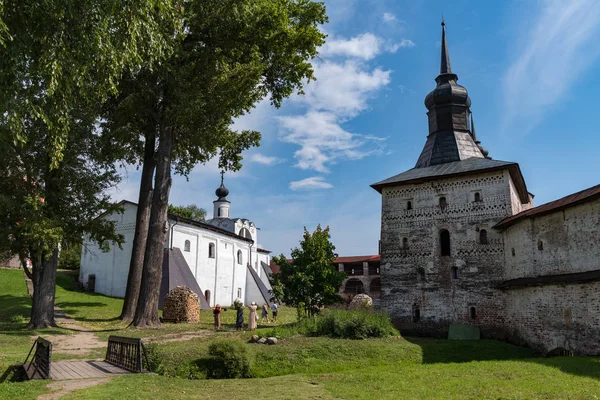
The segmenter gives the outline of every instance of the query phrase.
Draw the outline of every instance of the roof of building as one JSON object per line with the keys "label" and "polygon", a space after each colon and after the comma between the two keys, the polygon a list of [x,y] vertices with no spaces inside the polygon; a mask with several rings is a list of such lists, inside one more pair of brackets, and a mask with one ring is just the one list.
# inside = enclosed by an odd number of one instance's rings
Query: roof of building
{"label": "roof of building", "polygon": [[266,249],[258,248],[257,247],[257,251],[263,253],[271,253],[271,251]]}
{"label": "roof of building", "polygon": [[247,268],[253,279],[253,280],[261,294],[264,300],[264,302],[268,303],[269,307],[271,306],[271,299],[270,301],[271,296],[270,292],[266,285],[258,275],[252,266],[248,263]]}
{"label": "roof of building", "polygon": [[494,226],[494,228],[501,229],[505,229],[523,219],[537,217],[554,212],[583,203],[591,201],[600,198],[600,184],[545,204],[521,212],[512,216],[506,218]]}
{"label": "roof of building", "polygon": [[529,201],[529,197],[523,176],[517,163],[483,158],[470,158],[470,159],[435,165],[424,168],[414,168],[374,184],[370,186],[380,193],[384,187],[418,183],[429,181],[435,179],[451,177],[498,170],[508,169],[518,191],[521,200],[524,204]]}
{"label": "roof of building", "polygon": [[382,256],[378,255],[366,255],[364,256],[351,256],[339,257],[335,259],[335,263],[350,263],[359,262],[380,261]]}
{"label": "roof of building", "polygon": [[547,275],[542,276],[521,278],[509,280],[502,283],[497,287],[500,289],[516,289],[525,287],[549,285],[576,284],[596,281],[600,281],[600,270],[589,271],[565,274]]}
{"label": "roof of building", "polygon": [[178,286],[185,286],[189,288],[197,294],[200,302],[200,306],[202,310],[209,310],[210,306],[204,296],[203,292],[191,271],[180,249],[178,248],[168,249],[167,247],[164,251],[162,270],[162,275],[159,298],[159,309],[163,309],[164,301],[169,292]]}
{"label": "roof of building", "polygon": [[[169,213],[167,218],[178,221],[199,227],[208,230],[228,236],[234,238],[249,242],[253,242],[253,239],[243,237],[229,231],[209,224],[205,222],[193,220],[173,214]],[[118,203],[121,204],[129,204],[133,205],[137,207],[139,204],[127,200],[123,200]]]}

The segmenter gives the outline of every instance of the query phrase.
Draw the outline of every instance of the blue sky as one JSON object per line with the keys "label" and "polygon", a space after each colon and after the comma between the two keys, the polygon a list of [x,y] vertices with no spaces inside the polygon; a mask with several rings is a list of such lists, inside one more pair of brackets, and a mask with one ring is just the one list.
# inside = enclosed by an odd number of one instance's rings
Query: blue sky
{"label": "blue sky", "polygon": [[[492,2],[458,1],[326,0],[330,23],[322,28],[330,36],[314,64],[317,80],[306,87],[306,96],[293,96],[277,111],[266,100],[235,123],[236,128],[260,130],[264,136],[260,147],[246,152],[243,170],[225,177],[233,217],[248,217],[260,227],[259,240],[262,247],[286,255],[299,243],[304,225],[311,230],[318,224],[331,227],[332,239],[340,255],[376,254],[379,237],[381,197],[369,185],[413,167],[427,138],[427,120],[423,99],[434,87],[439,68],[442,12],[445,18],[452,69],[469,92],[478,137],[494,159],[519,162],[536,206],[600,183],[600,132],[598,121],[600,54],[600,1],[516,1]],[[220,178],[215,161],[195,168],[188,180],[176,176],[171,192],[171,203],[182,205],[194,203],[212,213],[212,202]],[[137,201],[138,172],[131,167],[113,198]]]}

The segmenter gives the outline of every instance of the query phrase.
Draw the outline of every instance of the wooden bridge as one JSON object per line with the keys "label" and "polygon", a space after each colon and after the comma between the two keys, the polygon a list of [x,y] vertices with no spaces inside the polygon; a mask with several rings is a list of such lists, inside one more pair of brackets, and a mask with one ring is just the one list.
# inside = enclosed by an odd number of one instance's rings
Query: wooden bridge
{"label": "wooden bridge", "polygon": [[[149,372],[147,359],[145,355],[145,350],[141,339],[113,336],[109,336],[105,361],[92,361],[68,360],[52,362],[52,343],[40,337],[34,343],[23,366],[27,379],[51,379],[58,380],[94,378],[135,373]],[[144,370],[143,360],[147,364]]]}

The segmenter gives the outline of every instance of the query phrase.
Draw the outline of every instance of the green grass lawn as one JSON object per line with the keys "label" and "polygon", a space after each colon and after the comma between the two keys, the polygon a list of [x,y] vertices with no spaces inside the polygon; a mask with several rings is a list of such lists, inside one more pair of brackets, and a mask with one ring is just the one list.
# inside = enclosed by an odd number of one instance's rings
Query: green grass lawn
{"label": "green grass lawn", "polygon": [[[232,380],[190,380],[172,376],[188,376],[207,354],[208,342],[215,337],[226,337],[246,342],[251,332],[236,332],[233,326],[236,313],[232,310],[223,313],[224,331],[212,333],[212,314],[202,311],[200,324],[166,324],[160,329],[140,330],[124,326],[116,318],[120,312],[122,300],[76,291],[76,272],[59,271],[56,303],[85,327],[95,331],[102,339],[112,334],[150,338],[199,332],[211,334],[189,340],[156,344],[154,349],[161,355],[165,375],[132,375],[116,378],[106,384],[71,392],[64,399],[194,399],[262,399],[498,399],[600,399],[600,357],[571,357],[539,358],[532,350],[491,340],[469,341],[451,341],[435,339],[393,337],[382,339],[352,340],[318,337],[292,336],[293,330],[284,327],[296,320],[295,310],[284,308],[280,315],[280,325],[268,324],[255,331],[262,336],[283,331],[287,337],[274,346],[246,344],[253,361],[251,372],[257,378]],[[24,330],[30,308],[22,271],[0,269],[0,375],[14,362],[23,361],[31,345],[32,337],[74,333],[66,329]],[[48,392],[45,381],[18,383],[0,383],[0,399],[34,399],[40,394]],[[68,357],[59,353],[53,359]],[[99,356],[100,350],[89,354]]]}

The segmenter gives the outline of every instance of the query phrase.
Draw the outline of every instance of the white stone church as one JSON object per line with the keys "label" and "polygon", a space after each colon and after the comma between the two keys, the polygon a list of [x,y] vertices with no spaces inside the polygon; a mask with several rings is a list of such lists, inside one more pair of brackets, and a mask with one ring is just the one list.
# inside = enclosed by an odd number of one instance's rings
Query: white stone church
{"label": "white stone church", "polygon": [[[179,285],[187,285],[199,295],[203,309],[219,304],[223,306],[230,306],[237,298],[247,304],[254,301],[258,304],[265,302],[270,303],[270,251],[261,248],[257,240],[258,229],[253,222],[243,218],[230,218],[230,203],[226,198],[229,193],[221,179],[221,185],[215,192],[218,198],[214,203],[214,211],[213,218],[207,221],[196,221],[170,214],[168,219],[169,227],[165,244],[165,252],[160,300],[161,305],[168,291]],[[104,252],[93,242],[86,238],[83,245],[80,274],[80,282],[91,291],[114,297],[125,297],[126,287],[136,223],[137,204],[123,199],[121,203],[125,211],[121,214],[106,214],[100,217],[115,221],[118,232],[124,236],[125,242],[121,249],[113,245],[109,252]]]}

